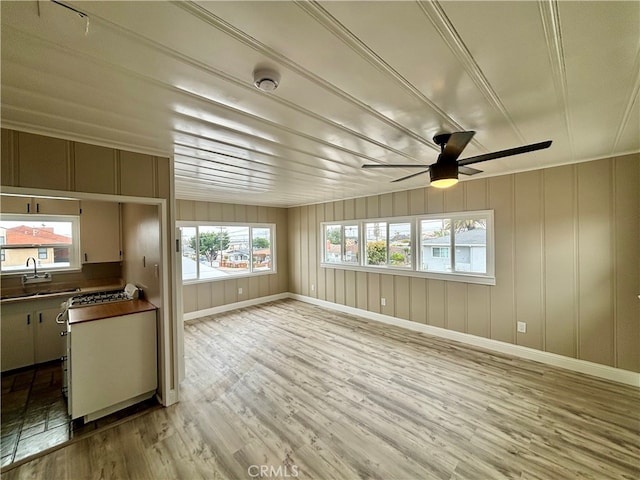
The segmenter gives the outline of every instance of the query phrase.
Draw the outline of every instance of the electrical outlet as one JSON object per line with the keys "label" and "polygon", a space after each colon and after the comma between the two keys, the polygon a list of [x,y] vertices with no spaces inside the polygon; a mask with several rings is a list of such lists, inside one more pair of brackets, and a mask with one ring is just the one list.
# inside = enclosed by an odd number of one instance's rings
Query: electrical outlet
{"label": "electrical outlet", "polygon": [[381,306],[386,306],[386,298],[382,297],[384,298],[381,298]]}
{"label": "electrical outlet", "polygon": [[243,288],[241,287],[239,288],[238,289],[238,294],[241,295],[243,294]]}
{"label": "electrical outlet", "polygon": [[526,333],[526,322],[517,322],[517,331],[520,333]]}
{"label": "electrical outlet", "polygon": [[313,284],[311,284],[311,291],[315,291],[315,285]]}

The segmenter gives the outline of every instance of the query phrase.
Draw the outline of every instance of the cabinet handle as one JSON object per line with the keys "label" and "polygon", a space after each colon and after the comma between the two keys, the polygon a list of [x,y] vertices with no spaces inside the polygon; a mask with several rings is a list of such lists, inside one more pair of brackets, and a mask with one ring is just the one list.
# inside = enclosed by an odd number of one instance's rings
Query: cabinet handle
{"label": "cabinet handle", "polygon": [[43,319],[42,321],[42,313],[38,313],[39,319],[39,323],[42,323]]}
{"label": "cabinet handle", "polygon": [[31,314],[27,314],[27,325],[30,325],[31,321]]}
{"label": "cabinet handle", "polygon": [[39,203],[36,203],[36,213],[39,213],[40,212]]}
{"label": "cabinet handle", "polygon": [[86,263],[88,261],[88,257],[87,253],[84,253],[84,259]]}
{"label": "cabinet handle", "polygon": [[62,331],[61,333],[60,331],[60,336],[66,336],[68,335],[68,331]]}
{"label": "cabinet handle", "polygon": [[27,203],[26,205],[27,209],[26,208],[28,214],[29,212],[30,214],[30,203]]}

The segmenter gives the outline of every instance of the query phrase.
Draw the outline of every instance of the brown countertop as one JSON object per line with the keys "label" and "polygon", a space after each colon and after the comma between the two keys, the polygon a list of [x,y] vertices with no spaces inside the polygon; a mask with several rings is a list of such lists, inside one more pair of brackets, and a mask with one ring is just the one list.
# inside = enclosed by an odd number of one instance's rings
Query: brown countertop
{"label": "brown countertop", "polygon": [[69,322],[71,325],[84,322],[114,317],[150,311],[158,309],[152,304],[140,298],[135,300],[131,300],[94,305],[69,309]]}

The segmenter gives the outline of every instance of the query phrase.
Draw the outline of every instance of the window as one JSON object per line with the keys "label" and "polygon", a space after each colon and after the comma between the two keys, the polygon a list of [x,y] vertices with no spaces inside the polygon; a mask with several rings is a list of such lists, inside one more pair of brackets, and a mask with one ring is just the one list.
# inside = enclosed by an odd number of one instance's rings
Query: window
{"label": "window", "polygon": [[324,254],[323,258],[325,263],[350,264],[358,264],[359,258],[359,248],[358,225],[346,224],[326,224],[323,229],[324,247]]}
{"label": "window", "polygon": [[275,225],[247,225],[230,224],[226,225],[181,225],[182,269],[183,281],[212,280],[226,279],[230,277],[275,272]]}
{"label": "window", "polygon": [[2,259],[1,273],[22,273],[32,271],[34,266],[26,267],[27,258],[35,258],[39,271],[49,271],[59,269],[80,269],[79,228],[79,217],[75,216],[23,215],[13,214],[3,214],[0,221],[0,248]]}
{"label": "window", "polygon": [[432,247],[432,257],[437,258],[449,258],[449,247]]}
{"label": "window", "polygon": [[493,261],[493,211],[477,211],[415,216],[409,217],[321,223],[322,239],[321,264],[326,267],[345,268],[369,271],[388,269],[400,274],[484,284],[495,284]]}

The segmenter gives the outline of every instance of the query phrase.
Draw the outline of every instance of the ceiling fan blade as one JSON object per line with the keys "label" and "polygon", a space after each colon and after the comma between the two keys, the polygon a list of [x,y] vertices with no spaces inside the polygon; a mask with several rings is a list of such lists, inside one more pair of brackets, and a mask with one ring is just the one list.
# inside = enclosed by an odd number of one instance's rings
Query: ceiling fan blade
{"label": "ceiling fan blade", "polygon": [[522,146],[510,149],[503,150],[485,154],[467,158],[458,161],[459,166],[463,166],[486,161],[494,159],[506,157],[534,151],[548,148],[553,141],[549,140],[547,141]]}
{"label": "ceiling fan blade", "polygon": [[361,168],[365,169],[378,168],[423,168],[427,167],[426,165],[414,164],[363,164]]}
{"label": "ceiling fan blade", "polygon": [[417,176],[425,173],[429,172],[429,169],[428,169],[420,172],[403,177],[392,181],[392,183],[403,181]]}
{"label": "ceiling fan blade", "polygon": [[459,166],[458,168],[458,172],[462,174],[469,175],[474,175],[483,172],[480,170],[478,170],[474,168],[463,166]]}
{"label": "ceiling fan blade", "polygon": [[465,131],[461,132],[455,132],[451,134],[444,147],[443,154],[450,160],[456,160],[460,155],[464,149],[471,140],[475,134],[475,131]]}

